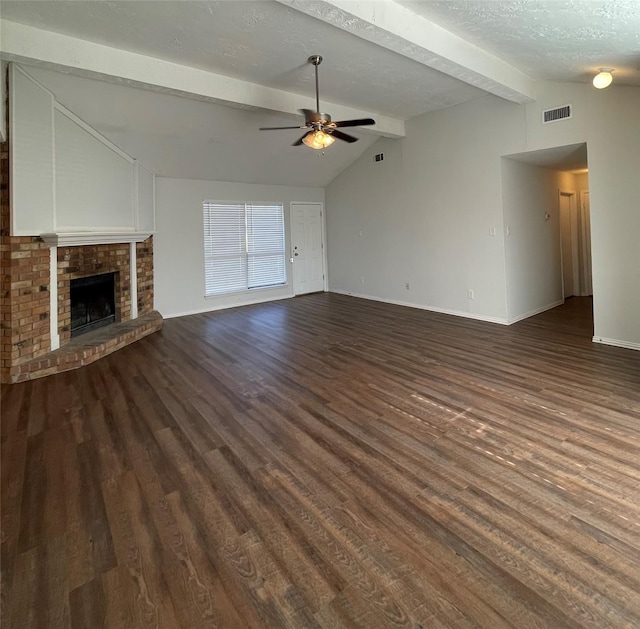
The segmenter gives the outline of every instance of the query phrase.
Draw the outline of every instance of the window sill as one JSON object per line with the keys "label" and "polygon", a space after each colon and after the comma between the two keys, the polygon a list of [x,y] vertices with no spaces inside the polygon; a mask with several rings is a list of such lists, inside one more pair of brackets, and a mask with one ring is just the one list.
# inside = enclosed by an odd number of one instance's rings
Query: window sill
{"label": "window sill", "polygon": [[231,292],[214,294],[208,295],[204,294],[204,299],[209,300],[213,299],[236,298],[245,295],[252,295],[261,292],[271,292],[286,289],[290,287],[289,283],[266,287],[260,287],[252,288],[240,291]]}

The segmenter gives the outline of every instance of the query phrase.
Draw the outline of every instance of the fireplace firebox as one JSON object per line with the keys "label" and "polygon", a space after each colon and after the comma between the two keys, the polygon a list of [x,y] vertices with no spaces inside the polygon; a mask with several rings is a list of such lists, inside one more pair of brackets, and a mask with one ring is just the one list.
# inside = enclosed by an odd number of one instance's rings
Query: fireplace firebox
{"label": "fireplace firebox", "polygon": [[116,318],[115,305],[115,273],[107,273],[75,279],[70,280],[71,317],[71,325],[70,332],[72,338],[76,337],[101,327],[114,323]]}

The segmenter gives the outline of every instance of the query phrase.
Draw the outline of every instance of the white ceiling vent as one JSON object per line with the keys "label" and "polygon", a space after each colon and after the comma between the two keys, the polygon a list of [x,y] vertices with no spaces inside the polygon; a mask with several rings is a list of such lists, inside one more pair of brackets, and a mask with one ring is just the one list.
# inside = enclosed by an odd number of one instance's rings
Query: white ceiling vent
{"label": "white ceiling vent", "polygon": [[568,104],[562,106],[542,111],[542,123],[547,124],[563,120],[572,118],[572,104]]}

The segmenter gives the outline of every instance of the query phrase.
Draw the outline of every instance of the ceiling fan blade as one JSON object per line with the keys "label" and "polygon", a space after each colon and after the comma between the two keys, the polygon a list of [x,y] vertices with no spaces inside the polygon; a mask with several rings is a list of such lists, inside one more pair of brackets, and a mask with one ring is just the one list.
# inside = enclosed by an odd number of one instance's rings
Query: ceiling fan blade
{"label": "ceiling fan blade", "polygon": [[350,127],[361,126],[374,125],[376,121],[370,118],[364,118],[362,119],[357,119],[342,121],[338,121],[329,123],[329,127],[330,126],[338,128],[343,127]]}
{"label": "ceiling fan blade", "polygon": [[273,127],[262,127],[258,129],[261,130],[276,130],[295,129],[299,129],[306,128],[306,125],[301,125],[303,126],[297,125],[299,126],[293,126]]}
{"label": "ceiling fan blade", "polygon": [[291,145],[294,146],[299,146],[303,144],[303,139],[312,132],[307,132],[302,136],[295,142]]}
{"label": "ceiling fan blade", "polygon": [[336,138],[340,139],[349,143],[352,143],[358,141],[358,138],[355,137],[342,132],[336,129],[332,128],[326,128],[325,131],[332,136]]}

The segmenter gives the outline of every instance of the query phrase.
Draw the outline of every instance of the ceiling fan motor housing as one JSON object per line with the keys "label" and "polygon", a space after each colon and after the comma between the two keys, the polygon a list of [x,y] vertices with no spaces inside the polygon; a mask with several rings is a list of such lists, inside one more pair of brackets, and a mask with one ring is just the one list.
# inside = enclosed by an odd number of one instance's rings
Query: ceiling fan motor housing
{"label": "ceiling fan motor housing", "polygon": [[328,114],[320,112],[314,112],[309,110],[305,112],[306,116],[306,124],[312,123],[325,124],[331,122],[331,116]]}

